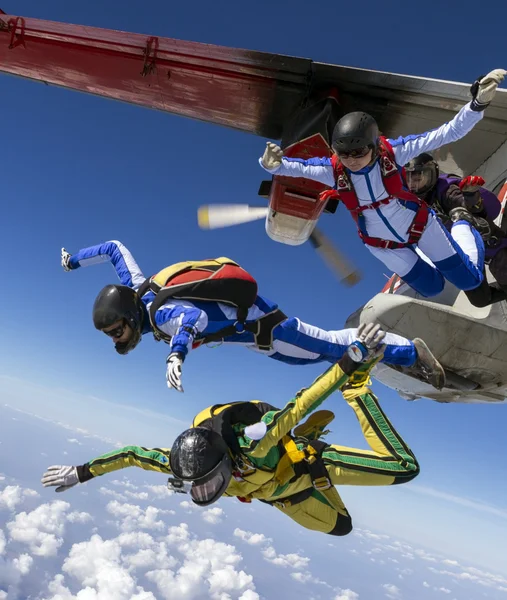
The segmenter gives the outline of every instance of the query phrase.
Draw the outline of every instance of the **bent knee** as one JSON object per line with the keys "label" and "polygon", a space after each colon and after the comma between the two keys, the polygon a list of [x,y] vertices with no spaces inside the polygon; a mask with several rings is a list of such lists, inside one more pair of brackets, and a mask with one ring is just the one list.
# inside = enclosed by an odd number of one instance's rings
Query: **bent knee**
{"label": "bent knee", "polygon": [[404,474],[402,475],[396,476],[394,481],[392,485],[408,483],[409,482],[416,478],[420,473],[420,469],[419,465],[416,465],[414,469],[415,470],[408,471]]}
{"label": "bent knee", "polygon": [[339,536],[343,536],[347,535],[352,531],[353,527],[351,517],[347,515],[347,516],[338,513],[336,522],[334,528],[327,533],[330,535]]}

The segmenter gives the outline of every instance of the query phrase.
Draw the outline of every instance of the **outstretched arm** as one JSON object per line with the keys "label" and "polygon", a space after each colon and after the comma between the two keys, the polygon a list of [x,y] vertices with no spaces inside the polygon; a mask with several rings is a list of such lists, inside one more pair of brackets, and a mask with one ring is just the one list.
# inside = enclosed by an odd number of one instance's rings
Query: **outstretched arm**
{"label": "outstretched arm", "polygon": [[44,474],[41,480],[44,487],[55,486],[57,492],[65,491],[79,483],[83,483],[95,477],[121,469],[134,466],[147,470],[170,474],[169,461],[170,449],[152,449],[136,446],[127,446],[100,456],[82,465],[76,466],[64,466],[60,465],[50,466]]}
{"label": "outstretched arm", "polygon": [[404,165],[412,159],[424,152],[429,152],[449,143],[457,141],[466,135],[483,117],[484,111],[493,99],[498,86],[503,80],[507,72],[502,69],[495,69],[483,77],[475,81],[470,90],[473,98],[471,102],[464,106],[451,121],[434,130],[426,132],[422,134],[403,137],[390,141],[393,147],[398,165]]}
{"label": "outstretched arm", "polygon": [[401,136],[394,140],[389,140],[393,148],[396,160],[399,165],[404,165],[414,158],[425,152],[430,152],[445,145],[456,141],[462,138],[473,129],[473,127],[484,117],[484,112],[471,109],[471,103],[467,103],[457,114],[452,120],[433,130],[427,131],[421,134],[409,135],[405,137]]}
{"label": "outstretched arm", "polygon": [[72,255],[68,255],[64,248],[62,251],[62,265],[65,270],[75,270],[81,267],[85,267],[104,262],[111,262],[114,267],[122,285],[125,285],[137,290],[146,279],[143,274],[137,263],[128,249],[120,242],[116,240],[112,240],[101,244],[85,248]]}
{"label": "outstretched arm", "polygon": [[335,185],[335,181],[333,169],[330,158],[312,158],[307,160],[296,158],[288,158],[283,156],[283,151],[274,143],[268,142],[264,154],[259,160],[261,167],[272,174],[291,177],[301,177],[311,179],[332,187]]}

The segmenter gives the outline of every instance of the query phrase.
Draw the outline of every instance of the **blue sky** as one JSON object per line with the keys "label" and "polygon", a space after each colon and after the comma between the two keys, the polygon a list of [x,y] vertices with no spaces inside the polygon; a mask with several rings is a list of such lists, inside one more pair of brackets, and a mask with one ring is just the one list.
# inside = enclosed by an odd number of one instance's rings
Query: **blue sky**
{"label": "blue sky", "polygon": [[[309,245],[293,248],[268,240],[260,222],[207,233],[197,228],[196,213],[199,204],[218,202],[257,202],[257,188],[264,175],[257,162],[266,141],[251,135],[2,75],[3,199],[4,212],[2,244],[4,293],[0,299],[2,334],[0,341],[0,390],[24,410],[132,444],[169,445],[177,431],[201,408],[215,402],[259,398],[280,406],[326,367],[289,367],[245,350],[223,347],[196,351],[184,364],[184,396],[167,390],[164,375],[166,348],[147,339],[128,357],[117,356],[108,340],[93,329],[90,310],[98,289],[116,278],[109,264],[64,274],[58,256],[62,245],[71,251],[110,239],[120,239],[133,253],[146,275],[179,260],[227,255],[255,274],[262,294],[276,300],[286,313],[327,329],[340,329],[348,315],[380,289],[385,281],[383,267],[362,248],[349,217],[342,211],[322,218],[323,230],[352,255],[367,277],[351,291],[332,279]],[[416,5],[398,2],[378,5],[370,2],[328,7],[331,16],[302,2],[245,4],[230,2],[171,4],[156,0],[147,8],[133,1],[72,3],[56,0],[20,0],[2,9],[29,16],[307,57],[326,62],[469,82],[501,64],[505,56],[503,25],[507,7],[495,7],[495,17],[470,2]],[[412,485],[380,490],[346,488],[342,493],[352,514],[367,525],[476,562],[505,568],[507,529],[504,442],[507,418],[504,406],[440,405],[427,401],[407,403],[379,384],[374,384],[382,404],[422,463],[422,474]],[[353,417],[337,395],[327,403],[337,414],[332,436],[341,443],[365,446]],[[31,449],[32,437],[20,431],[21,442]],[[55,450],[51,462],[64,460]],[[412,49],[408,40],[420,40]]]}

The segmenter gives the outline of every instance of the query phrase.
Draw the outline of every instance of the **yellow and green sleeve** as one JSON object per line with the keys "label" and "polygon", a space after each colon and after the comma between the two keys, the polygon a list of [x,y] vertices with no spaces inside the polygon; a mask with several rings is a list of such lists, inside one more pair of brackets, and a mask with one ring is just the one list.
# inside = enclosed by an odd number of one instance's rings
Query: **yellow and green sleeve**
{"label": "yellow and green sleeve", "polygon": [[269,466],[271,454],[275,460],[274,454],[279,441],[310,413],[316,409],[334,392],[341,389],[349,380],[349,376],[345,374],[338,363],[328,369],[313,382],[310,386],[299,391],[296,395],[283,409],[276,411],[271,411],[262,416],[262,420],[267,424],[267,433],[259,440],[253,440],[246,436],[241,437],[239,441],[243,452],[258,464],[262,463]]}
{"label": "yellow and green sleeve", "polygon": [[77,467],[79,480],[81,483],[89,480],[95,477],[129,467],[138,467],[143,469],[167,474],[171,473],[169,463],[170,449],[160,448],[156,448],[150,449],[137,446],[126,446],[122,448],[100,456],[81,466]]}

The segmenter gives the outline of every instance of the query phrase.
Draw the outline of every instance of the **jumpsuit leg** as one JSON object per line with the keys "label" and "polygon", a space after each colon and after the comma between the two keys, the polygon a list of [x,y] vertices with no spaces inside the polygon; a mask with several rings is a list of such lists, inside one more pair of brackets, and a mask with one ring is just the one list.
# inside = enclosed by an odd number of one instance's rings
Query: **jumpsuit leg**
{"label": "jumpsuit leg", "polygon": [[367,386],[357,389],[343,390],[343,396],[354,411],[358,419],[364,436],[371,450],[361,450],[338,445],[331,445],[324,451],[323,456],[331,480],[334,485],[354,485],[375,486],[405,483],[415,478],[419,473],[419,465],[413,453],[398,433],[382,410],[376,397]]}
{"label": "jumpsuit leg", "polygon": [[[394,428],[380,407],[377,398],[367,387],[353,388],[343,392],[344,397],[355,412],[366,440],[373,450],[364,450],[337,445],[328,445],[322,455],[330,479],[333,485],[352,485],[375,486],[399,484],[407,482],[415,478],[419,472],[419,466],[415,456]],[[337,492],[332,506],[324,493],[314,490],[309,498],[292,506],[276,507],[300,525],[308,529],[336,536],[344,536],[352,531],[352,519]]]}
{"label": "jumpsuit leg", "polygon": [[491,259],[489,265],[490,271],[493,276],[500,286],[501,290],[507,293],[507,248],[501,248]]}
{"label": "jumpsuit leg", "polygon": [[484,277],[480,286],[471,290],[465,291],[465,293],[470,303],[474,306],[479,308],[486,307],[497,302],[507,300],[507,286],[501,286],[501,289],[496,288],[488,283],[485,273],[484,272]]}
{"label": "jumpsuit leg", "polygon": [[366,248],[390,270],[400,276],[403,280],[407,284],[423,297],[431,297],[437,295],[443,290],[445,281],[443,275],[432,265],[425,261],[410,247],[394,249],[377,248],[366,244]]}
{"label": "jumpsuit leg", "polygon": [[459,221],[453,224],[450,234],[431,210],[428,223],[418,243],[418,247],[433,264],[429,263],[418,256],[413,247],[394,249],[375,248],[367,245],[368,250],[423,297],[431,297],[440,293],[444,287],[444,277],[460,289],[469,290],[478,287],[483,280],[484,258],[484,243],[479,233],[465,221]]}
{"label": "jumpsuit leg", "polygon": [[470,290],[479,286],[483,280],[485,250],[484,243],[479,233],[466,221],[458,221],[452,224],[451,234],[431,210],[426,228],[421,237],[418,244],[419,249],[429,258],[445,278],[461,290]]}
{"label": "jumpsuit leg", "polygon": [[[357,328],[352,328],[333,331],[327,331],[305,323],[296,318],[289,318],[274,329],[273,336],[273,350],[266,353],[273,359],[292,364],[307,364],[325,361],[334,363],[342,357],[348,347],[356,338]],[[413,366],[417,359],[417,352],[412,341],[396,334],[387,333],[385,340],[387,345],[382,361],[388,364],[407,366]]]}

